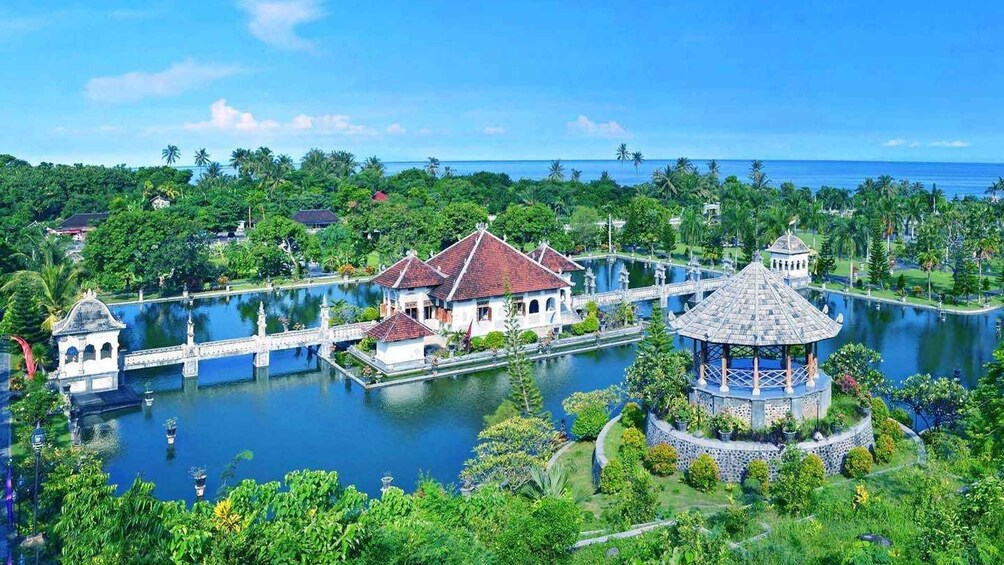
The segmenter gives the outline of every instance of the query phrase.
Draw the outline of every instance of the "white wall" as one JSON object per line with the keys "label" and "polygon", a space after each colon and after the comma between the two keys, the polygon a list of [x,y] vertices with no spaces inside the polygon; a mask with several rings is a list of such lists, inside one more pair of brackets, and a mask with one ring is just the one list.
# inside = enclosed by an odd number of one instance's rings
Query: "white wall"
{"label": "white wall", "polygon": [[387,364],[392,364],[422,360],[424,357],[424,338],[414,339],[395,342],[386,342],[378,341],[376,345],[376,358],[380,361]]}

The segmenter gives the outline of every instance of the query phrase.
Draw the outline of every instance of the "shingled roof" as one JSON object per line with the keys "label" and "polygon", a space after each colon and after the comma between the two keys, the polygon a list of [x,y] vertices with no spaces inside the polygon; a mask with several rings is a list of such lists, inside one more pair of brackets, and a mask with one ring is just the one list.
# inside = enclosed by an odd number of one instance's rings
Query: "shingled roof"
{"label": "shingled roof", "polygon": [[423,338],[427,336],[434,335],[433,331],[413,318],[402,312],[398,312],[384,320],[366,332],[366,336],[385,342],[393,342]]}
{"label": "shingled roof", "polygon": [[569,259],[549,246],[548,242],[544,241],[535,249],[529,253],[530,258],[552,271],[556,273],[561,273],[585,270],[582,266]]}
{"label": "shingled roof", "polygon": [[111,331],[124,329],[126,325],[114,318],[107,306],[97,298],[91,291],[86,296],[72,307],[67,316],[53,325],[52,336],[74,335],[105,331]]}
{"label": "shingled roof", "polygon": [[373,281],[380,286],[396,289],[405,288],[405,289],[425,287],[434,287],[439,285],[444,281],[445,277],[430,266],[415,256],[414,252],[410,252],[407,256],[379,274]]}
{"label": "shingled roof", "polygon": [[69,217],[60,224],[58,230],[77,230],[92,226],[108,218],[109,213],[79,213]]}
{"label": "shingled roof", "polygon": [[811,251],[801,239],[794,235],[790,231],[779,237],[768,249],[769,252],[781,253],[786,254],[805,253]]}
{"label": "shingled roof", "polygon": [[429,265],[445,275],[445,281],[429,294],[434,297],[446,301],[459,301],[505,295],[506,289],[515,294],[569,287],[569,283],[550,270],[514,248],[482,227],[427,261]]}
{"label": "shingled roof", "polygon": [[299,223],[310,226],[325,226],[334,224],[338,222],[338,217],[328,209],[312,209],[310,210],[300,210],[293,215],[292,219]]}
{"label": "shingled roof", "polygon": [[686,313],[670,322],[670,326],[681,335],[689,338],[722,344],[757,346],[806,344],[834,337],[842,326],[822,312],[787,284],[779,274],[769,271],[759,260],[755,260],[731,278],[721,287]]}

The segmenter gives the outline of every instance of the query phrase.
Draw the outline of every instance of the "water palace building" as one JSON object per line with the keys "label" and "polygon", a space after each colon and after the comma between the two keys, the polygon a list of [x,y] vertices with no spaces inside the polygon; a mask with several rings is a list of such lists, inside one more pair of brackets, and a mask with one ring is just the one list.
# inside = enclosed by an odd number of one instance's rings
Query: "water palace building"
{"label": "water palace building", "polygon": [[386,318],[403,313],[431,330],[462,331],[478,337],[505,328],[505,292],[511,293],[517,308],[520,328],[546,333],[578,320],[571,308],[571,272],[582,270],[581,266],[558,253],[545,242],[529,254],[525,254],[491,233],[483,226],[425,262],[411,253],[378,275],[373,281],[382,288],[381,317]]}

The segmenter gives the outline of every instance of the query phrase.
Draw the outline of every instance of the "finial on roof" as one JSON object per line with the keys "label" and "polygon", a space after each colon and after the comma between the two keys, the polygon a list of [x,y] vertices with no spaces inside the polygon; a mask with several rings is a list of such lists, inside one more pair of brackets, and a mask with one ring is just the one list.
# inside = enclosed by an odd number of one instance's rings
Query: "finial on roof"
{"label": "finial on roof", "polygon": [[477,231],[482,232],[486,230],[487,228],[487,224],[485,223],[477,223],[476,226]]}
{"label": "finial on roof", "polygon": [[86,290],[85,297],[87,298],[96,298],[96,294],[92,287]]}
{"label": "finial on roof", "polygon": [[828,314],[829,310],[828,304],[824,304],[822,311],[824,314]]}
{"label": "finial on roof", "polygon": [[416,250],[412,249],[410,249],[406,252],[406,256],[409,257],[415,257],[417,254]]}
{"label": "finial on roof", "polygon": [[549,242],[547,239],[543,239],[542,241],[541,239],[540,246],[543,247],[549,247]]}
{"label": "finial on roof", "polygon": [[839,324],[843,324],[844,319],[842,313],[841,313],[837,315],[836,322]]}

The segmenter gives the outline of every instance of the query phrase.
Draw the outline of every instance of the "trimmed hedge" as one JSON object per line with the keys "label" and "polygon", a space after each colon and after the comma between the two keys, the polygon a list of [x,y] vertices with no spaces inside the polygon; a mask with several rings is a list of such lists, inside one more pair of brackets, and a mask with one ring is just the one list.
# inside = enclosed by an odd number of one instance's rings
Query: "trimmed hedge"
{"label": "trimmed hedge", "polygon": [[747,469],[746,478],[747,481],[756,481],[756,490],[761,496],[766,496],[768,492],[769,482],[769,468],[767,462],[763,460],[757,459],[750,462]]}
{"label": "trimmed hedge", "polygon": [[716,490],[720,477],[720,473],[719,468],[715,460],[709,454],[705,453],[698,456],[691,464],[686,474],[686,480],[689,485],[700,492],[710,493]]}
{"label": "trimmed hedge", "polygon": [[646,417],[644,412],[638,404],[634,402],[628,402],[622,410],[621,417],[621,422],[624,426],[639,429],[639,430],[643,429]]}
{"label": "trimmed hedge", "polygon": [[850,449],[845,460],[842,473],[851,478],[860,479],[872,471],[873,459],[871,452],[865,447],[860,446]]}
{"label": "trimmed hedge", "polygon": [[622,442],[619,448],[619,454],[625,462],[637,463],[644,457],[647,447],[647,442],[644,433],[634,427],[624,428],[622,435]]}
{"label": "trimmed hedge", "polygon": [[616,459],[610,459],[605,467],[601,470],[599,488],[601,493],[606,494],[616,494],[623,490],[627,483],[627,477],[625,469],[620,460]]}
{"label": "trimmed hedge", "polygon": [[801,463],[803,478],[812,490],[822,485],[825,479],[825,466],[821,458],[815,454],[807,454]]}
{"label": "trimmed hedge", "polygon": [[675,473],[678,459],[678,455],[676,449],[672,446],[666,443],[660,443],[649,448],[645,453],[644,460],[645,467],[653,474],[659,476],[667,476]]}
{"label": "trimmed hedge", "polygon": [[526,330],[519,334],[519,342],[524,345],[529,344],[536,343],[540,337],[532,330]]}
{"label": "trimmed hedge", "polygon": [[505,347],[505,335],[500,331],[492,331],[484,336],[484,348],[490,350],[498,350]]}
{"label": "trimmed hedge", "polygon": [[891,437],[894,441],[898,441],[904,438],[905,434],[895,419],[888,418],[883,421],[880,421],[875,427],[874,432],[876,436],[887,435]]}
{"label": "trimmed hedge", "polygon": [[871,406],[873,422],[882,422],[886,420],[890,417],[889,409],[883,399],[878,397],[871,398]]}
{"label": "trimmed hedge", "polygon": [[581,410],[576,416],[571,429],[572,433],[581,440],[591,440],[596,439],[599,433],[609,420],[609,414],[604,406],[600,405],[590,405]]}

